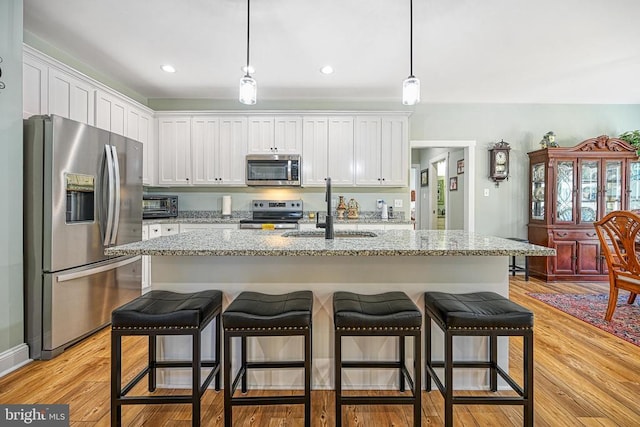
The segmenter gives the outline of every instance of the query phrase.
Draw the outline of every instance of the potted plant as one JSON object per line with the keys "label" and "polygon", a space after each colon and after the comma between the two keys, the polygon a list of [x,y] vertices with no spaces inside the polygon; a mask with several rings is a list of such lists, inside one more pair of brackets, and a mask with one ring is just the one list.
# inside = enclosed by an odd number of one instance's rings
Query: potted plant
{"label": "potted plant", "polygon": [[639,157],[640,157],[640,130],[635,130],[631,131],[628,131],[623,133],[619,135],[619,138],[627,142],[631,145],[636,148],[636,152]]}

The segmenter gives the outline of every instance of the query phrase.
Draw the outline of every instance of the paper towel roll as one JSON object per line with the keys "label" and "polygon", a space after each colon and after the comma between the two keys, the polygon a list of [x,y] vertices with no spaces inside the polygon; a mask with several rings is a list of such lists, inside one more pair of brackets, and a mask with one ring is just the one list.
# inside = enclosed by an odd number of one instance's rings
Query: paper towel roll
{"label": "paper towel roll", "polygon": [[228,217],[231,216],[231,196],[229,195],[224,195],[222,199],[222,216]]}

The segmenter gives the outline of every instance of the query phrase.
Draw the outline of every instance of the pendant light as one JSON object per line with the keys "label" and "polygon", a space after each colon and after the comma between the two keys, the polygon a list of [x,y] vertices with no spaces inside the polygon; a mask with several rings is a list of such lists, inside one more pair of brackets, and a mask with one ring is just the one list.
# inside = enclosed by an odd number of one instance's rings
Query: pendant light
{"label": "pendant light", "polygon": [[413,0],[410,0],[410,74],[408,78],[403,81],[403,96],[402,103],[405,105],[414,105],[420,102],[420,80],[413,75]]}
{"label": "pendant light", "polygon": [[246,67],[245,72],[247,73],[240,79],[239,94],[239,101],[244,104],[251,105],[256,104],[257,90],[257,85],[255,80],[249,75],[249,52],[250,30],[250,0],[247,0],[247,44]]}

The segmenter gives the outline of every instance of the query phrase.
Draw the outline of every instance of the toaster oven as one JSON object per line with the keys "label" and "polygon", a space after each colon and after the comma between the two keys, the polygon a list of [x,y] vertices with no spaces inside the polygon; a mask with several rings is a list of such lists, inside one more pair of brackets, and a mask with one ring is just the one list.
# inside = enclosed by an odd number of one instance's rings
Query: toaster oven
{"label": "toaster oven", "polygon": [[144,195],[142,203],[143,219],[160,218],[169,218],[178,216],[178,196],[172,195]]}

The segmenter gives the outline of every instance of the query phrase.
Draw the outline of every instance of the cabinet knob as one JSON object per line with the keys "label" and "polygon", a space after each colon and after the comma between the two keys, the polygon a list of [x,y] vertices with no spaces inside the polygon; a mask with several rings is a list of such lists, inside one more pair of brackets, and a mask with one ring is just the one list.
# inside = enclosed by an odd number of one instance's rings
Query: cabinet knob
{"label": "cabinet knob", "polygon": [[567,234],[566,232],[558,232],[557,231],[556,236],[560,237],[564,237],[568,235]]}

